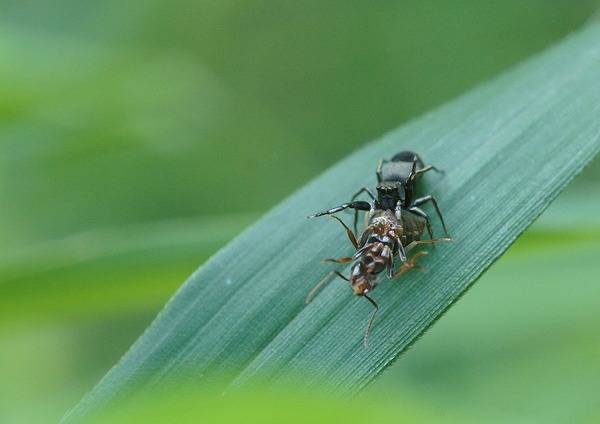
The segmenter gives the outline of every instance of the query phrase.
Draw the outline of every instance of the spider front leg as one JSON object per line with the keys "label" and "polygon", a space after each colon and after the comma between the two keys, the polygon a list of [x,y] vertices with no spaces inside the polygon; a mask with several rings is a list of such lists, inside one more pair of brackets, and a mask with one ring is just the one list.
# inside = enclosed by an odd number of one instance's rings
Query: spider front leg
{"label": "spider front leg", "polygon": [[325,211],[315,214],[307,216],[310,219],[321,216],[327,215],[331,215],[346,209],[349,208],[361,210],[365,211],[369,211],[371,209],[371,205],[365,201],[355,201],[343,204]]}

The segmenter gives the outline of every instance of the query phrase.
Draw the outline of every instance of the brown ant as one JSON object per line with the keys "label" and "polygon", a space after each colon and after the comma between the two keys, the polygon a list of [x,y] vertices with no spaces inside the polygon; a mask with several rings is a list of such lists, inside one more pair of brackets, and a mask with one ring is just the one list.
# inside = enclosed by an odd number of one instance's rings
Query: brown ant
{"label": "brown ant", "polygon": [[[349,279],[337,271],[333,271],[314,287],[307,297],[307,304],[320,288],[334,275],[348,281],[354,294],[364,297],[373,305],[375,309],[365,331],[364,344],[367,348],[370,330],[378,310],[378,305],[368,294],[379,284],[379,274],[387,268],[387,278],[392,280],[412,268],[423,269],[414,263],[417,258],[428,253],[424,251],[414,254],[409,261],[405,253],[419,244],[453,240],[448,236],[447,238],[433,239],[431,225],[428,215],[418,207],[429,200],[433,202],[445,232],[448,235],[444,221],[435,199],[430,195],[412,201],[418,176],[431,169],[438,170],[431,165],[424,167],[420,157],[413,152],[403,151],[394,156],[391,161],[380,160],[377,170],[377,195],[369,188],[365,187],[355,194],[354,199],[365,190],[372,198],[374,202],[355,201],[309,216],[309,218],[327,215],[338,220],[345,230],[356,251],[352,256],[338,259],[326,259],[327,262],[343,263],[354,262]],[[367,224],[361,233],[358,241],[353,233],[343,221],[333,214],[348,208],[367,211]],[[398,271],[394,272],[396,255],[404,264]],[[429,241],[420,239],[426,225],[430,236]],[[409,156],[412,163],[407,165]],[[416,217],[424,218],[425,223]]]}

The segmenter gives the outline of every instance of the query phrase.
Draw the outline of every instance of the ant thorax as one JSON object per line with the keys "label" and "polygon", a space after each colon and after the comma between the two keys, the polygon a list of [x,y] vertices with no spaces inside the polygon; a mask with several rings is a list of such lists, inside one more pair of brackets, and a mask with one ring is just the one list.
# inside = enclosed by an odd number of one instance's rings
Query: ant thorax
{"label": "ant thorax", "polygon": [[372,209],[369,213],[368,219],[369,221],[369,225],[382,226],[392,226],[396,225],[401,226],[401,220],[397,217],[395,213],[390,210],[380,210]]}
{"label": "ant thorax", "polygon": [[369,223],[362,233],[360,239],[360,245],[363,246],[370,243],[379,242],[389,245],[402,238],[404,231],[401,216],[400,218],[390,211],[375,210],[370,212]]}

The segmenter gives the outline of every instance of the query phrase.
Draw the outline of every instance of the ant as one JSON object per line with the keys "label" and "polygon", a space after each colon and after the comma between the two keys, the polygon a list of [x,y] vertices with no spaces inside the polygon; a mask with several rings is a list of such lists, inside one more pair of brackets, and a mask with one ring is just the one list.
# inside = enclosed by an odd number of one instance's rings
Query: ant
{"label": "ant", "polygon": [[[354,262],[349,279],[337,271],[333,271],[314,287],[307,297],[306,303],[309,303],[318,290],[334,275],[348,281],[354,294],[366,298],[375,308],[365,332],[364,345],[368,347],[368,337],[379,306],[368,294],[379,284],[379,274],[387,268],[387,278],[392,280],[410,269],[423,269],[414,263],[417,258],[428,253],[424,251],[414,254],[409,261],[405,253],[420,244],[452,240],[448,234],[441,212],[434,197],[429,195],[413,200],[417,179],[423,173],[431,169],[441,172],[431,165],[425,167],[418,154],[408,151],[403,151],[394,156],[390,161],[380,160],[376,172],[378,180],[377,193],[365,186],[353,196],[352,201],[308,217],[312,218],[327,215],[338,220],[345,230],[356,251],[352,256],[338,259],[327,259],[326,262],[345,263]],[[353,231],[338,217],[333,214],[348,208],[355,209],[355,232],[358,210],[367,211],[367,224],[360,234],[358,242]],[[418,207],[429,201],[433,202],[447,237],[434,240],[429,216]],[[367,192],[372,199],[373,203],[353,200],[363,192]],[[404,264],[398,271],[394,272],[396,255]],[[430,236],[430,240],[419,240],[426,226]],[[424,218],[424,222],[416,217]]]}

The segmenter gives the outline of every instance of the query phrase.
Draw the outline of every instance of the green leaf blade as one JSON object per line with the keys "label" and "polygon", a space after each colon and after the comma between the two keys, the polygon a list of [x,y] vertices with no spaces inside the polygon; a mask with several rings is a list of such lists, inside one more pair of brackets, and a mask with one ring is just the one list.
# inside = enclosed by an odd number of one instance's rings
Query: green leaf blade
{"label": "green leaf blade", "polygon": [[[591,27],[490,83],[448,105],[392,133],[350,156],[281,204],[192,275],[126,356],[65,419],[67,423],[164,380],[209,381],[226,389],[259,380],[308,388],[324,387],[337,393],[354,393],[368,385],[440,317],[510,245],[600,150],[600,26]],[[378,160],[408,148],[418,151],[426,161],[446,170],[443,176],[426,176],[426,191],[436,197],[455,242],[439,244],[421,262],[427,272],[412,272],[390,282],[384,280],[373,295],[381,307],[371,334],[369,349],[362,347],[362,334],[373,308],[364,300],[354,297],[340,282],[331,282],[305,307],[304,300],[308,292],[333,266],[319,264],[324,257],[347,256],[352,250],[340,226],[331,220],[306,220],[307,215],[346,202],[359,187],[375,185],[374,169]],[[435,234],[442,235],[439,223],[432,212]]]}

